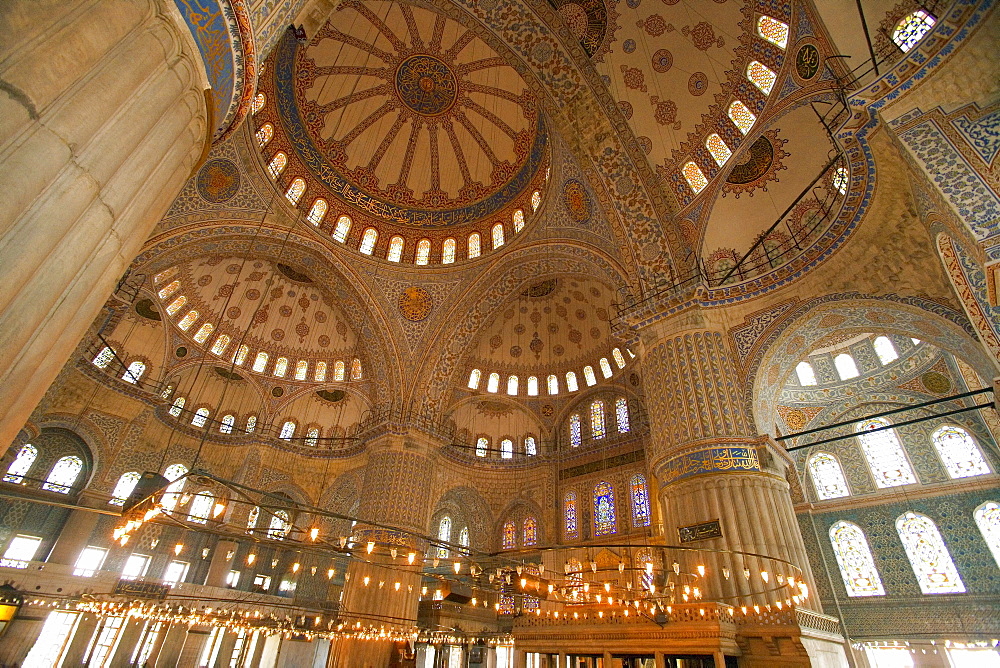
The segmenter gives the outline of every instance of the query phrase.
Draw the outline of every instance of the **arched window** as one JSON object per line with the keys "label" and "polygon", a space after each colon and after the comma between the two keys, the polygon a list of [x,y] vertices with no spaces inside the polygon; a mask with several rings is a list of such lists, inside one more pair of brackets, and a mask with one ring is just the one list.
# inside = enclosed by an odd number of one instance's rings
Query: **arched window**
{"label": "arched window", "polygon": [[301,381],[306,380],[308,373],[308,361],[304,360],[298,360],[295,366],[294,378]]}
{"label": "arched window", "polygon": [[284,440],[290,441],[294,435],[296,429],[296,425],[295,421],[289,420],[283,424],[278,437]]}
{"label": "arched window", "polygon": [[305,440],[305,445],[311,447],[318,447],[318,440],[320,433],[320,429],[316,427],[311,427],[307,432]]}
{"label": "arched window", "polygon": [[308,221],[315,226],[319,226],[328,211],[328,204],[324,198],[317,198],[311,207],[307,216]]}
{"label": "arched window", "polygon": [[796,372],[800,385],[805,386],[813,386],[817,385],[817,381],[814,370],[811,364],[808,362],[802,361],[796,367]]}
{"label": "arched window", "polygon": [[361,243],[359,247],[359,252],[368,255],[372,254],[377,241],[378,233],[374,228],[368,228],[364,231]]}
{"label": "arched window", "polygon": [[927,516],[912,512],[906,512],[896,519],[896,528],[923,594],[952,593],[962,593],[966,590],[942,537],[934,522]]}
{"label": "arched window", "polygon": [[470,544],[470,533],[468,527],[463,527],[459,535],[459,543],[462,547],[467,549],[461,550],[463,554],[469,555],[468,548]]}
{"label": "arched window", "polygon": [[266,123],[258,129],[255,136],[259,146],[262,150],[273,137],[273,125],[270,123]]}
{"label": "arched window", "polygon": [[480,437],[477,441],[475,452],[476,456],[485,457],[487,454],[489,443],[488,439],[485,437]]}
{"label": "arched window", "polygon": [[519,381],[517,375],[512,375],[508,377],[507,384],[507,393],[512,396],[516,396],[518,394],[519,386]]}
{"label": "arched window", "polygon": [[905,53],[909,52],[935,24],[935,18],[923,10],[917,10],[902,19],[896,26],[892,34],[892,41]]}
{"label": "arched window", "polygon": [[360,359],[354,358],[351,364],[351,380],[353,381],[362,380],[362,365]]}
{"label": "arched window", "polygon": [[287,164],[287,155],[283,152],[278,152],[273,157],[268,166],[268,172],[272,179],[277,179],[283,171]]}
{"label": "arched window", "polygon": [[728,109],[728,116],[741,132],[744,136],[756,121],[756,117],[742,101],[738,100],[734,100],[730,105]]}
{"label": "arched window", "polygon": [[837,371],[838,375],[841,380],[846,380],[857,377],[860,375],[854,359],[850,354],[842,353],[834,357],[834,364]]}
{"label": "arched window", "polygon": [[187,400],[183,397],[177,397],[173,402],[168,412],[171,416],[176,417],[180,416]]}
{"label": "arched window", "polygon": [[610,378],[613,373],[609,362],[607,358],[601,358],[599,362],[603,377],[606,378]]}
{"label": "arched window", "polygon": [[592,367],[588,365],[584,367],[584,377],[586,382],[588,386],[592,386],[596,384],[596,377],[594,371]]}
{"label": "arched window", "polygon": [[478,369],[473,369],[470,373],[468,384],[468,388],[473,390],[478,389],[479,384],[481,377],[481,371]]}
{"label": "arched window", "polygon": [[178,324],[178,326],[181,330],[186,331],[190,328],[199,317],[199,312],[196,310],[190,310]]}
{"label": "arched window", "polygon": [[456,256],[456,240],[453,238],[446,238],[443,244],[442,257],[442,264],[450,264],[455,262]]}
{"label": "arched window", "polygon": [[788,25],[769,16],[765,15],[761,15],[758,20],[757,25],[758,34],[763,38],[784,50],[787,46],[789,31]]}
{"label": "arched window", "polygon": [[770,94],[776,80],[776,75],[774,71],[758,61],[754,60],[747,66],[746,75],[751,82],[766,95]]}
{"label": "arched window", "polygon": [[183,307],[186,304],[187,300],[185,296],[181,295],[168,305],[166,309],[167,316],[173,316],[177,314]]}
{"label": "arched window", "polygon": [[31,468],[38,455],[38,451],[36,447],[30,444],[26,444],[22,446],[13,462],[12,462],[3,478],[3,482],[18,484],[22,483],[24,477]]}
{"label": "arched window", "polygon": [[514,549],[516,546],[516,525],[512,520],[507,522],[503,525],[502,534],[502,549]]}
{"label": "arched window", "polygon": [[719,135],[715,133],[711,133],[706,140],[706,147],[713,158],[720,167],[731,157],[732,152]]}
{"label": "arched window", "polygon": [[822,500],[849,496],[849,489],[841,467],[838,461],[833,455],[823,452],[817,452],[810,457],[808,465],[811,477],[818,496]]}
{"label": "arched window", "polygon": [[547,390],[549,395],[557,395],[559,391],[559,387],[558,378],[555,374],[550,374],[547,378]]}
{"label": "arched window", "polygon": [[345,362],[341,360],[337,360],[335,363],[334,374],[334,381],[340,382],[345,380]]}
{"label": "arched window", "polygon": [[327,363],[324,361],[320,361],[315,364],[314,371],[314,382],[325,382],[327,374]]}
{"label": "arched window", "polygon": [[169,398],[172,394],[174,389],[173,385],[167,385],[160,394],[160,397],[165,400]]}
{"label": "arched window", "polygon": [[525,455],[532,456],[537,455],[537,447],[535,439],[533,436],[525,436],[523,444]]}
{"label": "arched window", "polygon": [[467,258],[471,259],[479,257],[481,252],[481,248],[480,233],[471,233],[468,238]]}
{"label": "arched window", "polygon": [[282,540],[291,532],[291,525],[288,512],[284,510],[277,510],[272,514],[268,531],[268,537],[277,540]]}
{"label": "arched window", "polygon": [[206,491],[202,491],[195,495],[190,504],[188,515],[188,520],[195,523],[204,524],[206,523],[213,509],[215,500],[212,494]]}
{"label": "arched window", "polygon": [[[452,521],[449,516],[443,516],[439,522],[438,535],[438,539],[444,542],[451,542],[451,535]],[[449,552],[448,548],[442,546],[438,548],[438,558],[446,558],[449,556]]]}
{"label": "arched window", "polygon": [[64,494],[68,494],[82,471],[83,467],[83,462],[78,456],[66,456],[59,459],[53,467],[42,486],[42,489]]}
{"label": "arched window", "polygon": [[105,369],[114,358],[114,350],[110,347],[105,346],[95,357],[92,362],[97,368]]}
{"label": "arched window", "polygon": [[537,190],[532,193],[531,197],[531,201],[532,211],[535,212],[537,211],[541,203],[541,196],[540,191]]}
{"label": "arched window", "polygon": [[848,187],[849,175],[848,171],[846,167],[841,166],[834,172],[833,183],[834,188],[842,195],[846,195]]}
{"label": "arched window", "polygon": [[256,355],[254,363],[252,367],[253,371],[260,373],[264,372],[268,362],[268,353],[261,351]]}
{"label": "arched window", "polygon": [[122,506],[131,494],[140,478],[140,472],[131,471],[121,475],[112,493],[112,497],[109,501],[110,505]]}
{"label": "arched window", "polygon": [[248,434],[254,433],[257,421],[257,415],[250,415],[247,419],[245,428],[245,432]]}
{"label": "arched window", "polygon": [[224,434],[230,434],[233,432],[235,425],[235,416],[231,414],[226,414],[228,415],[224,415],[220,423],[220,432]]}
{"label": "arched window", "polygon": [[612,352],[613,357],[615,362],[619,369],[624,369],[626,362],[622,353],[619,348],[614,348]]}
{"label": "arched window", "polygon": [[873,344],[874,349],[882,365],[886,365],[899,358],[898,354],[894,346],[889,338],[884,336],[879,336],[874,339]]}
{"label": "arched window", "polygon": [[692,190],[695,194],[699,193],[708,185],[708,181],[700,167],[696,163],[689,161],[682,167],[682,173]]}
{"label": "arched window", "polygon": [[635,474],[630,481],[630,486],[633,515],[632,521],[635,528],[650,526],[650,521],[651,515],[647,484],[644,476],[640,474]]}
{"label": "arched window", "polygon": [[162,300],[164,300],[176,292],[180,287],[180,280],[174,280],[169,284],[158,291],[158,297]]}
{"label": "arched window", "polygon": [[594,489],[594,536],[601,536],[616,533],[616,520],[614,491],[612,485],[602,480]]}
{"label": "arched window", "polygon": [[415,259],[415,264],[420,265],[426,265],[429,263],[429,259],[431,247],[431,242],[427,239],[423,239],[418,242]]}
{"label": "arched window", "polygon": [[404,246],[404,239],[400,236],[393,236],[390,240],[387,256],[387,260],[391,262],[400,262]]}
{"label": "arched window", "polygon": [[178,271],[178,267],[174,266],[167,269],[154,275],[153,282],[157,285],[166,280],[172,277]]}
{"label": "arched window", "polygon": [[830,541],[838,563],[847,593],[851,597],[880,596],[885,594],[868,542],[862,530],[855,524],[843,520],[832,525],[829,531]]}
{"label": "arched window", "polygon": [[576,375],[574,371],[570,371],[566,373],[566,379],[567,391],[574,392],[578,390],[578,385]]}
{"label": "arched window", "polygon": [[582,598],[583,577],[582,572],[583,569],[581,561],[575,558],[570,558],[565,565],[566,579],[570,589],[567,595],[567,599],[573,601],[580,601]]}
{"label": "arched window", "polygon": [[573,491],[569,491],[564,498],[564,527],[567,538],[575,538],[578,532],[577,515],[577,494]]}
{"label": "arched window", "polygon": [[497,393],[499,388],[499,373],[494,372],[489,375],[488,380],[487,387],[487,391],[491,393]]}
{"label": "arched window", "polygon": [[247,533],[252,533],[256,526],[259,518],[260,512],[260,506],[254,506],[251,510],[248,516],[247,527]]}
{"label": "arched window", "polygon": [[974,519],[999,568],[1000,566],[1000,504],[994,501],[989,501],[979,506],[974,512]]}
{"label": "arched window", "polygon": [[630,432],[630,419],[627,401],[624,397],[619,397],[615,403],[615,408],[618,433],[622,434]]}
{"label": "arched window", "polygon": [[245,345],[240,345],[233,357],[233,363],[237,366],[242,366],[245,362],[249,354],[249,346],[244,344]]}
{"label": "arched window", "polygon": [[264,106],[266,101],[266,97],[264,93],[257,93],[252,103],[251,108],[251,112],[253,116],[260,111]]}
{"label": "arched window", "polygon": [[988,474],[990,470],[980,450],[968,432],[960,427],[952,425],[945,425],[936,430],[932,435],[932,440],[943,463],[952,479],[969,477]]}
{"label": "arched window", "polygon": [[492,229],[492,248],[495,250],[503,246],[505,242],[503,223],[496,223]]}
{"label": "arched window", "polygon": [[524,213],[522,209],[518,209],[513,212],[512,219],[514,232],[517,233],[523,229],[525,220]]}
{"label": "arched window", "polygon": [[522,529],[522,546],[526,547],[536,545],[537,541],[538,524],[536,518],[528,516],[524,521]]}
{"label": "arched window", "polygon": [[605,422],[604,405],[602,401],[598,400],[591,403],[590,408],[591,435],[593,439],[602,439],[605,435]]}
{"label": "arched window", "polygon": [[188,472],[188,468],[182,464],[175,464],[170,466],[165,470],[163,475],[171,484],[166,487],[159,503],[167,510],[173,510],[177,505],[186,482],[185,476]]}
{"label": "arched window", "polygon": [[214,326],[210,323],[204,323],[197,331],[193,338],[197,343],[202,344],[206,341],[214,329]]}
{"label": "arched window", "polygon": [[570,443],[572,447],[579,447],[582,442],[581,418],[579,414],[573,414],[570,418]]}
{"label": "arched window", "polygon": [[146,369],[146,364],[141,361],[132,361],[122,376],[122,379],[129,383],[134,384],[138,383]]}
{"label": "arched window", "polygon": [[892,428],[871,432],[870,430],[891,426],[887,419],[880,418],[872,418],[857,425],[856,432],[876,483],[878,487],[883,488],[914,483],[917,481],[895,432]]}
{"label": "arched window", "polygon": [[[332,236],[334,240],[343,243],[345,242],[349,233],[352,223],[350,216],[342,215],[338,217]],[[375,245],[373,241],[371,245]]]}
{"label": "arched window", "polygon": [[231,340],[228,335],[222,334],[217,337],[214,342],[211,349],[212,354],[220,356],[224,353]]}
{"label": "arched window", "polygon": [[203,427],[206,423],[210,414],[210,409],[203,407],[196,410],[191,422],[192,425],[198,427]]}
{"label": "arched window", "polygon": [[280,357],[276,360],[273,371],[273,376],[276,377],[282,378],[287,374],[288,361],[286,357]]}
{"label": "arched window", "polygon": [[501,441],[501,458],[506,459],[511,459],[513,456],[513,443],[511,439],[506,438]]}
{"label": "arched window", "polygon": [[535,376],[529,376],[527,379],[527,396],[538,396],[538,378]]}

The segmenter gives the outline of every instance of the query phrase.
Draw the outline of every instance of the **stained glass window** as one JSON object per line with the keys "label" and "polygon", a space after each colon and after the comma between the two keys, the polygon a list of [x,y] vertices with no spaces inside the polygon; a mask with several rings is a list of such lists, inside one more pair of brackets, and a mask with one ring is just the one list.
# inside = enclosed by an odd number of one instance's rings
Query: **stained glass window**
{"label": "stained glass window", "polygon": [[256,526],[259,518],[260,512],[260,507],[254,506],[251,510],[248,516],[247,527],[247,533],[252,533],[252,531]]}
{"label": "stained glass window", "polygon": [[174,389],[173,385],[167,385],[160,394],[161,399],[168,399],[172,394]]}
{"label": "stained glass window", "polygon": [[487,389],[488,392],[494,393],[498,392],[499,386],[499,374],[494,372],[490,374],[488,378]]}
{"label": "stained glass window", "polygon": [[525,437],[523,445],[525,454],[529,456],[533,456],[537,454],[537,448],[535,438],[532,436]]}
{"label": "stained glass window", "polygon": [[927,516],[912,512],[907,512],[896,519],[896,528],[923,594],[952,593],[962,593],[966,590],[942,537],[934,522]]}
{"label": "stained glass window", "polygon": [[273,157],[268,166],[268,172],[272,179],[277,179],[283,171],[287,163],[287,155],[283,152],[278,152]]}
{"label": "stained glass window", "polygon": [[288,441],[294,436],[296,425],[295,421],[289,420],[284,423],[281,429],[279,434],[279,438]]}
{"label": "stained glass window", "polygon": [[351,380],[362,380],[362,367],[360,359],[354,358],[351,364]]}
{"label": "stained glass window", "polygon": [[180,280],[175,280],[169,284],[158,291],[158,297],[162,300],[166,299],[177,291],[180,287]]}
{"label": "stained glass window", "polygon": [[492,229],[492,246],[494,250],[499,248],[505,244],[504,229],[502,223],[496,223]]}
{"label": "stained glass window", "polygon": [[122,376],[122,379],[129,383],[134,384],[138,383],[146,369],[146,364],[140,361],[132,361]]}
{"label": "stained glass window", "polygon": [[341,360],[336,360],[334,368],[334,381],[344,381],[345,377],[345,363]]}
{"label": "stained glass window", "polygon": [[732,152],[722,139],[718,134],[713,133],[709,135],[706,141],[706,147],[718,165],[721,166],[731,157]]}
{"label": "stained glass window", "polygon": [[614,348],[612,352],[613,357],[615,362],[619,369],[623,369],[626,364],[624,357],[619,348]]}
{"label": "stained glass window", "polygon": [[165,488],[160,502],[166,509],[173,510],[176,506],[186,481],[184,477],[188,471],[187,467],[182,464],[175,464],[168,467],[164,472],[164,477],[172,483]]}
{"label": "stained glass window", "polygon": [[512,549],[516,547],[516,524],[512,521],[508,521],[503,525],[502,536],[502,549]]}
{"label": "stained glass window", "polygon": [[527,380],[527,396],[538,396],[538,378],[535,376],[529,376]]}
{"label": "stained glass window", "polygon": [[220,432],[224,434],[230,434],[233,432],[235,425],[235,416],[231,414],[226,414],[228,415],[224,415],[220,423]]}
{"label": "stained glass window", "polygon": [[847,380],[856,377],[860,375],[854,359],[850,354],[842,353],[834,357],[834,365],[841,380]]}
{"label": "stained glass window", "polygon": [[776,78],[776,73],[763,64],[755,60],[748,65],[746,72],[747,78],[762,91],[765,95],[769,95],[773,88]]}
{"label": "stained glass window", "polygon": [[158,273],[153,277],[154,284],[158,284],[172,277],[177,271],[177,267],[175,266]]}
{"label": "stained glass window", "polygon": [[400,236],[393,236],[390,240],[387,256],[387,260],[391,262],[400,262],[404,246],[404,239]]}
{"label": "stained glass window", "polygon": [[114,358],[114,352],[112,348],[105,346],[95,357],[92,363],[99,368],[105,369]]}
{"label": "stained glass window", "polygon": [[222,334],[217,337],[212,345],[211,352],[216,355],[221,356],[225,351],[229,344],[231,339],[228,335]]}
{"label": "stained glass window", "polygon": [[479,233],[471,233],[468,239],[468,258],[471,259],[479,257],[481,252],[481,245]]}
{"label": "stained glass window", "polygon": [[644,476],[640,474],[635,474],[630,481],[630,488],[632,500],[633,518],[633,527],[649,527],[651,515],[647,484]]}
{"label": "stained glass window", "polygon": [[577,601],[581,600],[582,596],[583,577],[582,572],[582,564],[578,559],[572,558],[567,561],[565,568],[567,584],[570,589],[567,594],[568,600]]}
{"label": "stained glass window", "polygon": [[245,345],[240,345],[233,357],[233,361],[236,366],[242,366],[245,362],[249,354],[249,346]]}
{"label": "stained glass window", "polygon": [[268,531],[268,537],[277,540],[281,540],[289,534],[292,529],[288,512],[283,510],[277,510],[272,514]]}
{"label": "stained glass window", "polygon": [[320,429],[316,427],[311,427],[307,432],[305,440],[305,445],[311,447],[317,447],[320,433]]}
{"label": "stained glass window", "polygon": [[377,231],[373,228],[367,228],[364,232],[361,243],[359,247],[359,252],[367,255],[371,255],[374,249],[378,235]]}
{"label": "stained glass window", "polygon": [[195,495],[190,504],[188,516],[189,521],[201,524],[205,524],[213,509],[215,500],[211,493],[203,491]]}
{"label": "stained glass window", "polygon": [[586,382],[588,386],[592,386],[596,384],[596,377],[592,366],[584,366],[584,375]]}
{"label": "stained glass window", "polygon": [[977,508],[974,513],[974,517],[977,525],[984,539],[988,545],[997,564],[1000,568],[1000,504],[994,501],[988,501]]}
{"label": "stained glass window", "polygon": [[210,323],[204,323],[197,331],[193,338],[197,343],[202,344],[208,339],[215,327]]}
{"label": "stained glass window", "polygon": [[881,431],[866,433],[870,430],[890,426],[889,421],[882,418],[872,418],[861,423],[856,427],[857,437],[861,445],[878,488],[883,488],[914,483],[917,481],[894,429],[885,429]]}
{"label": "stained glass window", "polygon": [[570,371],[566,373],[566,379],[567,391],[573,392],[578,390],[578,385],[576,376],[575,372]]}
{"label": "stained glass window", "polygon": [[808,466],[812,480],[818,496],[822,500],[849,496],[849,489],[841,467],[838,461],[833,455],[822,452],[817,452],[810,457]]}
{"label": "stained glass window", "polygon": [[174,417],[178,417],[180,416],[186,401],[184,397],[177,397],[173,402],[171,407],[169,410],[169,414]]}
{"label": "stained glass window", "polygon": [[630,430],[630,419],[627,401],[623,396],[616,399],[615,408],[618,434],[628,433]]}
{"label": "stained glass window", "polygon": [[181,330],[185,331],[189,329],[199,317],[199,313],[195,310],[190,310],[178,324],[178,326]]}
{"label": "stained glass window", "polygon": [[26,444],[21,447],[15,459],[11,464],[3,478],[3,482],[7,482],[16,484],[20,484],[25,476],[32,466],[38,455],[38,450],[32,444]]}
{"label": "stained glass window", "polygon": [[431,247],[431,242],[427,239],[423,239],[418,242],[415,259],[415,264],[420,265],[426,265],[429,263],[429,259]]}
{"label": "stained glass window", "polygon": [[549,395],[557,395],[559,391],[558,377],[554,374],[550,374],[547,378],[547,390]]}
{"label": "stained glass window", "polygon": [[758,33],[761,37],[783,49],[787,46],[789,31],[788,25],[769,16],[765,15],[761,15],[758,20],[757,25]]}
{"label": "stained glass window", "polygon": [[112,497],[109,501],[110,505],[122,506],[134,489],[141,476],[139,472],[131,471],[121,475],[112,493]]}
{"label": "stained glass window", "polygon": [[489,442],[486,437],[480,437],[477,441],[475,452],[476,456],[485,457],[487,454]]}
{"label": "stained glass window", "polygon": [[880,596],[885,594],[868,542],[862,530],[855,524],[843,520],[832,525],[829,531],[830,540],[839,566],[848,596],[853,597]]}
{"label": "stained glass window", "polygon": [[594,439],[602,439],[605,435],[605,421],[604,406],[603,402],[598,400],[591,403],[590,408],[591,434]]}
{"label": "stained glass window", "polygon": [[537,520],[533,517],[528,517],[523,521],[522,544],[524,546],[534,546],[537,542],[537,537],[538,525]]}
{"label": "stained glass window", "polygon": [[264,106],[266,101],[266,97],[264,93],[257,93],[252,103],[251,109],[251,113],[254,115],[260,111]]}
{"label": "stained glass window", "polygon": [[566,537],[571,538],[576,537],[578,529],[577,520],[577,494],[573,491],[569,491],[564,498],[564,522]]}
{"label": "stained glass window", "polygon": [[273,376],[277,377],[282,378],[286,375],[288,366],[288,359],[284,357],[280,357],[276,360],[273,371]]}
{"label": "stained glass window", "polygon": [[177,314],[183,307],[186,303],[187,300],[185,296],[181,295],[167,306],[166,312],[168,316],[173,316]]}
{"label": "stained glass window", "polygon": [[508,377],[507,386],[507,393],[512,396],[516,396],[518,394],[519,386],[519,381],[517,375],[512,375]]}
{"label": "stained glass window", "polygon": [[442,264],[450,264],[455,262],[456,254],[456,240],[453,238],[446,238],[443,244],[442,259]]}
{"label": "stained glass window", "polygon": [[841,194],[846,196],[849,178],[848,170],[844,167],[838,167],[833,176],[833,185]]}
{"label": "stained glass window", "polygon": [[273,138],[273,127],[271,123],[266,123],[258,129],[256,133],[256,137],[258,144],[261,149]]}
{"label": "stained glass window", "polygon": [[297,380],[306,380],[308,372],[308,362],[304,360],[300,360],[296,362],[294,377]]}
{"label": "stained glass window", "polygon": [[513,443],[511,439],[506,439],[506,438],[501,441],[501,458],[506,459],[511,459],[513,456]]}
{"label": "stained glass window", "polygon": [[314,369],[314,382],[325,382],[327,374],[327,363],[324,361],[316,362]]}
{"label": "stained glass window", "polygon": [[532,193],[531,198],[531,204],[533,212],[537,211],[541,203],[541,196],[540,191],[537,190]]}
{"label": "stained glass window", "polygon": [[470,373],[468,384],[468,388],[473,390],[477,389],[481,378],[481,371],[478,369],[473,369]]}
{"label": "stained glass window", "polygon": [[955,479],[988,474],[990,470],[979,448],[968,432],[960,427],[949,425],[945,425],[936,430],[932,435],[933,442],[951,478]]}
{"label": "stained glass window", "polygon": [[42,489],[64,494],[68,494],[82,471],[83,467],[83,462],[78,456],[66,456],[59,459],[53,467],[42,486]]}
{"label": "stained glass window", "polygon": [[352,223],[351,217],[344,215],[340,215],[337,221],[332,236],[334,240],[343,243],[345,242],[349,233]]}
{"label": "stained glass window", "polygon": [[245,430],[246,434],[252,434],[255,430],[256,425],[257,421],[257,416],[251,414],[247,419]]}
{"label": "stained glass window", "polygon": [[[452,521],[449,516],[445,516],[440,519],[437,538],[444,542],[451,542],[451,537]],[[439,558],[446,558],[449,556],[449,552],[448,548],[442,546],[438,548],[437,553]]]}
{"label": "stained glass window", "polygon": [[738,100],[734,100],[730,105],[728,109],[728,116],[742,133],[746,134],[756,121],[756,117],[742,101]]}
{"label": "stained glass window", "polygon": [[328,204],[324,198],[317,198],[313,203],[307,215],[307,220],[315,226],[319,226],[326,214],[328,209]]}
{"label": "stained glass window", "polygon": [[210,414],[210,410],[205,407],[197,409],[192,419],[191,424],[197,427],[203,427],[206,423]]}
{"label": "stained glass window", "polygon": [[601,536],[616,533],[616,524],[615,503],[613,487],[609,483],[602,481],[595,486],[594,491],[594,536]]}
{"label": "stained glass window", "polygon": [[708,181],[700,167],[696,163],[688,161],[683,167],[682,172],[685,178],[692,190],[695,194],[699,193],[708,185]]}
{"label": "stained glass window", "polygon": [[262,351],[257,354],[252,369],[253,371],[261,373],[265,370],[268,360],[268,354]]}
{"label": "stained glass window", "polygon": [[610,378],[613,373],[609,362],[607,358],[601,358],[599,364],[604,378]]}
{"label": "stained glass window", "polygon": [[579,414],[573,414],[570,418],[570,443],[572,447],[579,447],[582,441],[581,430],[581,418]]}
{"label": "stained glass window", "polygon": [[935,18],[923,10],[917,10],[904,18],[898,23],[893,32],[892,39],[905,54],[935,25]]}
{"label": "stained glass window", "polygon": [[796,374],[801,385],[806,386],[812,386],[817,385],[817,381],[814,370],[811,364],[803,361],[796,366]]}
{"label": "stained glass window", "polygon": [[[464,548],[468,548],[470,544],[470,533],[468,527],[463,527],[460,532],[458,541],[460,545]],[[466,549],[462,549],[462,553],[467,555],[470,552]]]}

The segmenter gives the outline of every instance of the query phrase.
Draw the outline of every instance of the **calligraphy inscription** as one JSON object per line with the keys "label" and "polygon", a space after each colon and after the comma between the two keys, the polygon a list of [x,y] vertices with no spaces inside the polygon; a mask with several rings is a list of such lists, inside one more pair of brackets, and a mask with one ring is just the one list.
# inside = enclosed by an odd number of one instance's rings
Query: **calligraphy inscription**
{"label": "calligraphy inscription", "polygon": [[711,521],[678,528],[679,539],[682,544],[714,538],[722,537],[721,525],[718,519]]}
{"label": "calligraphy inscription", "polygon": [[665,482],[672,481],[694,475],[706,473],[716,473],[738,471],[760,471],[760,466],[757,450],[751,447],[718,447],[684,454],[668,462],[664,466],[662,478]]}

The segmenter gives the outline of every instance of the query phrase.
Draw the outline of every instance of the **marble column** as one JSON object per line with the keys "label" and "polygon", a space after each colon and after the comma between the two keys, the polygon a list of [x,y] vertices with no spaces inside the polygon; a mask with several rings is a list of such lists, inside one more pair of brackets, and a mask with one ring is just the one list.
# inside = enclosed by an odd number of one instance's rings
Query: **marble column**
{"label": "marble column", "polygon": [[[47,563],[71,566],[75,564],[81,552],[90,544],[90,540],[101,516],[97,513],[92,511],[78,509],[71,512],[46,560]],[[85,506],[101,507],[102,499],[90,497],[85,491],[78,500],[78,504]],[[94,541],[100,545],[104,545],[107,541],[106,537],[101,536],[99,541]]]}
{"label": "marble column", "polygon": [[209,142],[206,72],[194,41],[171,0],[7,0],[3,4],[0,30],[0,192],[0,282],[6,287],[0,294],[0,441],[6,449],[82,338],[134,256],[197,165]]}
{"label": "marble column", "polygon": [[227,578],[237,551],[238,545],[235,541],[227,540],[220,540],[215,546],[205,584],[214,587],[225,587]]}

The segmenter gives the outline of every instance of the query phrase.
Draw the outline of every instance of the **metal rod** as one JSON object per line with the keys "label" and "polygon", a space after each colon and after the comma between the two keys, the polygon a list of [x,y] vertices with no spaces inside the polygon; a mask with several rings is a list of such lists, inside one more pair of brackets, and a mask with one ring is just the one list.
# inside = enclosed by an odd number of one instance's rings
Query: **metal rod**
{"label": "metal rod", "polygon": [[856,3],[869,52],[876,74],[879,75],[878,62],[871,39],[867,23],[862,4],[862,0],[856,0]]}

